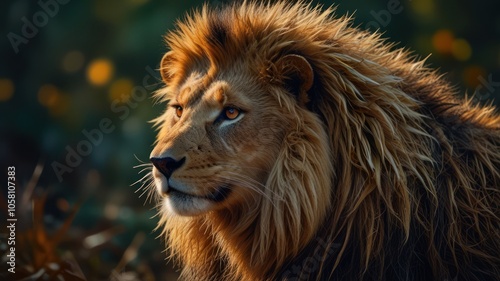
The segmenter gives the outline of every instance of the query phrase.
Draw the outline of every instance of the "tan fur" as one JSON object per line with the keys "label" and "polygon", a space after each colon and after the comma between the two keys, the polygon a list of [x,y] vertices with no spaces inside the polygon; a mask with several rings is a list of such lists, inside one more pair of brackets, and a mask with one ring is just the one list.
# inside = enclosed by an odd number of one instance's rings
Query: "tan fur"
{"label": "tan fur", "polygon": [[[387,279],[391,272],[408,272],[407,281],[422,272],[411,273],[404,265],[394,269],[412,246],[420,253],[416,260],[424,262],[434,279],[455,278],[472,280],[500,275],[500,118],[491,107],[478,106],[455,97],[451,88],[440,76],[404,51],[384,42],[379,36],[351,27],[348,18],[333,18],[331,8],[324,11],[304,4],[259,4],[246,2],[216,11],[205,8],[178,23],[178,29],[165,37],[170,50],[162,61],[161,72],[167,86],[156,94],[161,101],[183,104],[183,115],[176,120],[175,110],[169,109],[154,121],[160,129],[152,157],[167,153],[188,159],[172,176],[189,185],[195,195],[208,194],[223,184],[230,184],[232,191],[226,200],[209,206],[205,212],[191,216],[179,216],[165,210],[165,198],[159,198],[161,218],[159,227],[165,233],[171,254],[184,266],[183,277],[188,280],[238,280],[293,279],[286,273],[287,267],[301,256],[318,253],[322,256],[316,273],[302,276],[312,280],[326,280],[333,276],[350,276],[344,280]],[[312,85],[299,88],[299,97],[294,96],[287,87],[287,78],[278,60],[287,54],[305,58],[315,75],[302,78],[306,81],[314,78]],[[228,105],[244,108],[243,119],[220,129],[213,112],[222,112]],[[331,245],[340,245],[332,256],[328,248],[317,246],[317,238]]]}

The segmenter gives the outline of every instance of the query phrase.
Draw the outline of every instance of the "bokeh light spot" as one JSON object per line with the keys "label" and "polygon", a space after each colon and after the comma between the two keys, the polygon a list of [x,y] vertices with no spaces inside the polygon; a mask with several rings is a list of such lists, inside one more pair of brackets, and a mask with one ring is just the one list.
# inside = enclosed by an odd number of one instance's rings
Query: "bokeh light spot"
{"label": "bokeh light spot", "polygon": [[106,84],[111,78],[113,74],[114,70],[113,63],[106,59],[96,59],[91,62],[87,68],[87,77],[90,83],[98,86]]}
{"label": "bokeh light spot", "polygon": [[12,98],[14,91],[14,86],[13,82],[9,79],[4,78],[0,78],[0,102],[8,101],[8,100]]}
{"label": "bokeh light spot", "polygon": [[60,93],[59,97],[57,100],[57,101],[56,105],[50,107],[50,112],[52,116],[60,116],[68,112],[70,104],[70,100],[68,96],[64,94]]}
{"label": "bokeh light spot", "polygon": [[128,1],[118,0],[109,0],[105,1],[92,1],[92,9],[93,15],[95,15],[98,19],[108,23],[115,24],[119,24],[123,22],[127,15],[133,8]]}
{"label": "bokeh light spot", "polygon": [[452,53],[457,60],[459,60],[463,61],[467,60],[471,57],[472,51],[470,44],[464,39],[457,39],[453,41],[452,46]]}
{"label": "bokeh light spot", "polygon": [[64,94],[55,86],[50,84],[45,85],[41,86],[38,92],[38,100],[43,106],[47,107],[51,115],[55,116],[59,116],[67,112],[69,108],[70,101],[68,97]]}
{"label": "bokeh light spot", "polygon": [[451,54],[454,40],[454,36],[452,32],[448,30],[444,29],[442,30],[438,30],[434,35],[432,41],[434,47],[439,53],[444,54]]}
{"label": "bokeh light spot", "polygon": [[108,203],[105,207],[104,210],[104,214],[107,219],[111,220],[115,220],[118,216],[120,212],[120,208],[117,205]]}
{"label": "bokeh light spot", "polygon": [[63,58],[62,63],[62,69],[67,72],[72,73],[77,71],[81,69],[84,63],[84,55],[79,51],[74,50],[76,51],[71,51],[66,54]]}
{"label": "bokeh light spot", "polygon": [[435,9],[435,5],[433,1],[434,0],[421,0],[417,1],[411,1],[411,5],[413,10],[418,14],[423,15],[428,15],[433,13]]}
{"label": "bokeh light spot", "polygon": [[56,105],[60,96],[59,90],[54,86],[54,85],[49,84],[41,86],[38,92],[38,99],[39,101],[42,105],[47,107],[51,107]]}
{"label": "bokeh light spot", "polygon": [[124,79],[119,79],[113,82],[109,90],[109,97],[110,101],[114,101],[117,100],[121,102],[126,102],[130,97],[132,91],[133,85],[132,81],[130,79],[126,79],[122,78]]}
{"label": "bokeh light spot", "polygon": [[484,77],[486,76],[486,72],[482,67],[475,65],[464,68],[463,77],[463,78],[467,86],[471,88],[475,88],[480,85],[479,77]]}

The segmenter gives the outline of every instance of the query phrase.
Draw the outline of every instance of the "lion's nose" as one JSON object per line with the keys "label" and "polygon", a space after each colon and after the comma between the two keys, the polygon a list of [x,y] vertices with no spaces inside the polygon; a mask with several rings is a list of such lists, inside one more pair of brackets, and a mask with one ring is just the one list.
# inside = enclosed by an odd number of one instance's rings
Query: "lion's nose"
{"label": "lion's nose", "polygon": [[150,160],[155,167],[168,179],[169,179],[174,171],[179,168],[184,164],[186,158],[184,157],[178,161],[170,157],[161,158],[157,158],[153,157]]}

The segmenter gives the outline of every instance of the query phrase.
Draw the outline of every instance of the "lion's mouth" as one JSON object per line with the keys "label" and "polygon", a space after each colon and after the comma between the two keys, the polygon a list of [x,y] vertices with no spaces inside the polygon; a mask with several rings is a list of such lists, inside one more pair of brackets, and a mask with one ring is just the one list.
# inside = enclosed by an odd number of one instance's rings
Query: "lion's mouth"
{"label": "lion's mouth", "polygon": [[169,196],[174,196],[174,197],[186,199],[191,198],[196,198],[205,199],[216,202],[221,202],[225,200],[227,198],[231,191],[229,185],[223,185],[219,187],[215,190],[215,191],[204,196],[196,195],[184,192],[181,191],[175,188],[176,187],[169,186],[167,192],[165,193]]}

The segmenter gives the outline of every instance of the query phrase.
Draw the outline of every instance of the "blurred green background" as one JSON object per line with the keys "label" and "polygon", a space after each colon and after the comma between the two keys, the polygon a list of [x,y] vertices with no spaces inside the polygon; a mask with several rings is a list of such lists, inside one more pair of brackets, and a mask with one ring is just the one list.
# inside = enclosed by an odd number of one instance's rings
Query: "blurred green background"
{"label": "blurred green background", "polygon": [[[151,203],[134,191],[139,187],[129,185],[141,178],[134,166],[147,160],[155,135],[148,122],[162,111],[164,105],[154,105],[150,94],[161,85],[156,70],[165,49],[162,37],[184,14],[201,5],[203,1],[111,0],[43,0],[37,1],[18,0],[1,2],[0,86],[0,174],[6,174],[8,166],[16,166],[18,235],[30,240],[28,233],[37,228],[31,212],[44,210],[36,216],[43,224],[50,236],[68,220],[71,207],[82,201],[74,219],[55,251],[62,261],[70,252],[88,280],[107,280],[113,268],[120,273],[119,280],[174,280],[175,276],[166,261],[161,239],[154,239],[161,233],[152,231],[157,221]],[[468,1],[464,0],[386,0],[380,1],[313,1],[327,5],[338,4],[337,15],[355,12],[354,24],[374,31],[378,29],[392,42],[399,42],[398,47],[406,47],[422,58],[431,54],[427,64],[446,74],[446,78],[462,93],[475,94],[476,101],[500,103],[500,2],[493,0]],[[17,267],[29,266],[33,261],[33,249],[24,245],[18,253]],[[5,223],[4,214],[7,205],[2,202],[2,256],[4,252]],[[48,198],[40,210],[31,205],[45,194]],[[215,6],[228,1],[207,1]],[[1,178],[3,198],[7,189]],[[34,173],[37,164],[41,173]],[[81,158],[72,154],[79,152]]]}

